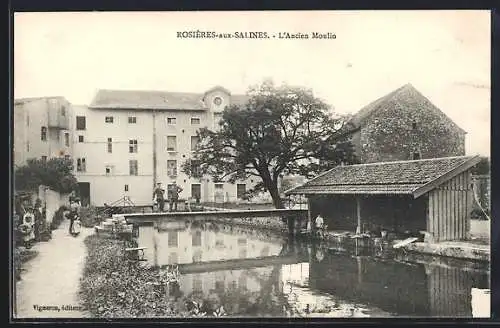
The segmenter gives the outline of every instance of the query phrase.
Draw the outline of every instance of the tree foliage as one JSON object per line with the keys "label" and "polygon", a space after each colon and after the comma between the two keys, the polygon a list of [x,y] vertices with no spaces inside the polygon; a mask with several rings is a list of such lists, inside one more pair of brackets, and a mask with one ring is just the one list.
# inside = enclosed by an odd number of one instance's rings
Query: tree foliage
{"label": "tree foliage", "polygon": [[[276,86],[269,80],[259,86],[251,87],[248,92],[249,100],[242,106],[233,105],[224,109],[217,131],[206,128],[199,129],[198,135],[200,142],[193,158],[199,165],[196,172],[198,176],[209,175],[216,181],[224,180],[230,182],[254,176],[260,178],[260,182],[249,192],[268,191],[276,208],[282,208],[283,204],[278,191],[278,179],[284,175],[299,175],[310,177],[342,163],[357,163],[347,132],[347,118],[334,114],[330,107],[320,99],[314,97],[311,91],[303,88],[284,85]],[[189,160],[183,164],[183,171],[193,177],[194,164]]]}
{"label": "tree foliage", "polygon": [[63,158],[52,158],[46,161],[39,159],[29,159],[25,165],[17,168],[15,171],[14,178],[15,186],[16,190],[36,190],[39,185],[44,185],[55,191],[62,193],[68,193],[76,189],[77,185],[77,180],[73,173],[73,162],[71,159]]}
{"label": "tree foliage", "polygon": [[490,174],[490,166],[491,166],[489,157],[481,157],[481,161],[475,166],[472,169],[472,173],[478,175],[486,175]]}

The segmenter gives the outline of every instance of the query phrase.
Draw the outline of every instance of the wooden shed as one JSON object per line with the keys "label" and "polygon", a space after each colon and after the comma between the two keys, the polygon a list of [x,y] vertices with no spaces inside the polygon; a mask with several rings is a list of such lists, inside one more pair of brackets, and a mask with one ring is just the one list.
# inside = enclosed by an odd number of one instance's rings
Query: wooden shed
{"label": "wooden shed", "polygon": [[480,160],[480,156],[461,156],[418,160],[385,162],[354,165],[338,166],[295,188],[285,191],[286,195],[304,195],[308,198],[309,216],[313,219],[319,213],[325,218],[325,222],[330,222],[333,230],[340,227],[346,230],[366,231],[377,225],[388,231],[428,231],[433,237],[434,241],[457,240],[468,240],[470,229],[470,215],[473,200],[471,170]]}

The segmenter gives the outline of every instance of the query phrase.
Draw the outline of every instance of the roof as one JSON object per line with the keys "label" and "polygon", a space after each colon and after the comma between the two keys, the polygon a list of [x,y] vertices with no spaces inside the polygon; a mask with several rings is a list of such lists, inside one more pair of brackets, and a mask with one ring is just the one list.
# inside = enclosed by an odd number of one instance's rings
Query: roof
{"label": "roof", "polygon": [[37,97],[19,98],[15,99],[14,102],[15,105],[18,105],[26,103],[40,100],[51,99],[65,99],[65,97],[61,96],[48,96],[46,97]]}
{"label": "roof", "polygon": [[409,83],[404,85],[384,96],[372,102],[361,109],[351,118],[350,122],[357,128],[364,126],[373,114],[390,106],[393,106],[396,101],[398,106],[410,108],[413,110],[426,110],[431,111],[449,122],[462,132],[467,133],[447,116],[438,108],[433,104],[414,87]]}
{"label": "roof", "polygon": [[[168,110],[205,110],[207,109],[203,101],[205,94],[197,93],[174,92],[158,91],[134,90],[112,90],[100,89],[97,93],[90,105],[89,108],[104,109],[145,109]],[[236,95],[231,97],[232,103],[238,103],[244,96]],[[210,90],[220,89],[222,87],[217,87]]]}
{"label": "roof", "polygon": [[439,185],[479,163],[481,156],[460,156],[418,160],[400,161],[338,166],[293,189],[286,191],[285,194],[377,194],[385,195],[392,194],[411,195],[417,198]]}

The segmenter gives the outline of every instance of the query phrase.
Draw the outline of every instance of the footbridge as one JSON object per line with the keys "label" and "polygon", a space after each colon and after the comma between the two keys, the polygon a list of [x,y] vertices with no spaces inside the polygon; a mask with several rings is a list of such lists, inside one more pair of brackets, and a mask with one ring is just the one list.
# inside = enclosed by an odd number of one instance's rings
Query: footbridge
{"label": "footbridge", "polygon": [[187,212],[168,212],[146,213],[137,213],[121,214],[129,224],[139,225],[142,223],[162,221],[177,221],[200,220],[233,219],[247,219],[263,217],[278,217],[287,220],[288,230],[289,234],[295,234],[297,229],[295,229],[296,226],[308,217],[308,211],[304,209],[262,209],[260,210],[230,210]]}
{"label": "footbridge", "polygon": [[[284,256],[270,256],[258,258],[240,259],[236,259],[220,261],[201,262],[197,263],[177,264],[180,273],[183,274],[202,273],[216,271],[249,269],[274,265],[294,264],[308,261],[307,257],[295,255],[286,255]],[[161,267],[164,268],[168,268],[169,264]]]}

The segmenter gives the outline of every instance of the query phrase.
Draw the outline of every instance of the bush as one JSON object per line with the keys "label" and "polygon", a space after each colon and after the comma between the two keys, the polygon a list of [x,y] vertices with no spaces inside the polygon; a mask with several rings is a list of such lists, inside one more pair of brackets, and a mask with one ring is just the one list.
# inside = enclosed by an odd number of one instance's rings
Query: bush
{"label": "bush", "polygon": [[[471,212],[471,219],[480,220],[488,220],[488,218],[482,210],[478,208],[474,208]],[[490,212],[489,210],[485,210],[486,214],[490,217],[491,217]]]}
{"label": "bush", "polygon": [[93,206],[89,206],[87,207],[81,207],[80,210],[80,217],[81,223],[83,227],[93,227],[99,223],[98,215],[98,211],[99,212],[97,208]]}
{"label": "bush", "polygon": [[206,313],[201,313],[199,307],[193,306],[193,301],[184,294],[176,300],[165,298],[165,287],[172,282],[170,276],[157,268],[144,268],[139,261],[130,261],[124,260],[124,251],[123,242],[115,239],[103,238],[93,234],[85,239],[85,244],[87,248],[87,255],[80,287],[80,294],[83,306],[95,317],[101,318],[174,317],[213,316],[220,316],[221,308],[215,304],[210,307],[201,309]]}
{"label": "bush", "polygon": [[56,211],[52,220],[50,227],[51,230],[56,230],[60,225],[65,218],[64,212],[69,210],[69,208],[68,207],[63,205]]}
{"label": "bush", "polygon": [[29,249],[23,250],[19,248],[16,247],[14,250],[13,259],[13,266],[14,276],[16,280],[16,281],[21,280],[21,273],[23,269],[23,264],[34,258],[38,255],[38,251]]}

